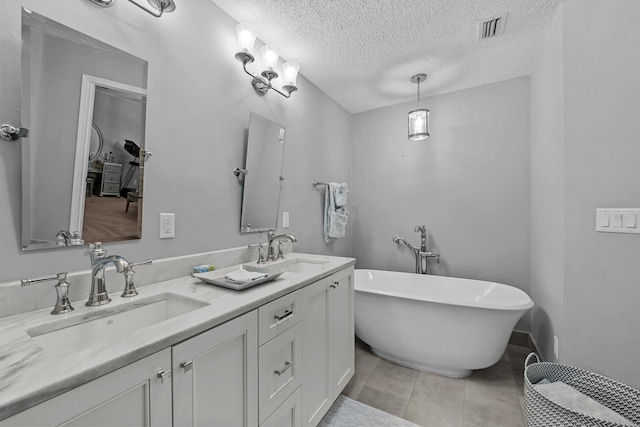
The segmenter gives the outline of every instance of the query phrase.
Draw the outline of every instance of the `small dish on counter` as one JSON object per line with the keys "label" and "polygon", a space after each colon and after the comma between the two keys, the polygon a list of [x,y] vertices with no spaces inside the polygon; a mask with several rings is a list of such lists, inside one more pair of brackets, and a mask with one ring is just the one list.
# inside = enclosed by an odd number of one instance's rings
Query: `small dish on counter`
{"label": "small dish on counter", "polygon": [[[246,264],[238,265],[208,272],[200,273],[192,273],[192,276],[206,283],[235,290],[242,290],[274,280],[281,276],[286,271],[283,269],[277,269],[254,266]],[[238,283],[232,280],[225,278],[226,275],[237,270],[243,270],[266,274],[265,277],[260,278],[242,283]]]}

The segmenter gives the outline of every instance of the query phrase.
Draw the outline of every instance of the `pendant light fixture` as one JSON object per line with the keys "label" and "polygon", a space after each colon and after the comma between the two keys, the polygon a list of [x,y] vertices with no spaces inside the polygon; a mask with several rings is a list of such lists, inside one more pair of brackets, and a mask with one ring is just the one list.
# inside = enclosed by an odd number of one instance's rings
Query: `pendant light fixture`
{"label": "pendant light fixture", "polygon": [[422,73],[421,74],[417,74],[411,77],[411,83],[417,83],[417,108],[408,113],[408,139],[414,141],[418,141],[426,139],[430,136],[429,131],[429,117],[430,111],[425,108],[420,108],[420,83],[426,80],[427,75]]}

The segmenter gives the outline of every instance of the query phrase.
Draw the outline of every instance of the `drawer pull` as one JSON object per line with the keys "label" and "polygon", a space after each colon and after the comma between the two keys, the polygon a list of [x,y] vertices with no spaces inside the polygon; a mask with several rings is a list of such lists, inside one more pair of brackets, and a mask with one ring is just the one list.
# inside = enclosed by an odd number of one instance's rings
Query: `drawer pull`
{"label": "drawer pull", "polygon": [[166,370],[168,371],[163,370],[159,370],[161,371],[157,372],[157,378],[159,378],[160,379],[162,383],[164,383],[166,378],[170,378],[171,370]]}
{"label": "drawer pull", "polygon": [[284,368],[283,368],[280,370],[274,370],[274,373],[280,376],[290,368],[293,366],[293,363],[288,361],[285,361]]}
{"label": "drawer pull", "polygon": [[192,365],[192,360],[184,362],[182,362],[180,363],[180,367],[183,368],[183,369],[185,373],[191,370],[193,366]]}
{"label": "drawer pull", "polygon": [[274,319],[278,321],[281,321],[293,315],[293,311],[291,310],[287,310],[281,315],[274,315]]}

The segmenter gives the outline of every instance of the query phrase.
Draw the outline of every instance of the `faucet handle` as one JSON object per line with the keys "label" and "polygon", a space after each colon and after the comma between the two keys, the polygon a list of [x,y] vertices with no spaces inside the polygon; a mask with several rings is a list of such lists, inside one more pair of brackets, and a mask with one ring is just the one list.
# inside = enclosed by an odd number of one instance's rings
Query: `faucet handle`
{"label": "faucet handle", "polygon": [[414,230],[414,232],[421,232],[423,233],[427,231],[425,225],[417,225]]}
{"label": "faucet handle", "polygon": [[278,240],[277,250],[277,254],[276,259],[284,259],[283,248],[282,244],[282,240]]}
{"label": "faucet handle", "polygon": [[258,246],[258,257],[257,264],[263,264],[265,263],[264,248],[263,243],[260,243]]}
{"label": "faucet handle", "polygon": [[55,276],[51,276],[38,279],[21,279],[21,286],[24,287],[29,286],[32,284],[53,280],[57,280],[58,282],[55,286],[57,297],[56,303],[51,313],[52,314],[61,314],[68,313],[74,310],[70,303],[68,294],[70,285],[66,281],[67,272],[57,273]]}
{"label": "faucet handle", "polygon": [[89,246],[89,253],[91,254],[100,255],[104,255],[106,254],[106,250],[102,247],[102,242],[94,242],[96,243],[91,243],[87,246]]}
{"label": "faucet handle", "polygon": [[152,259],[149,259],[144,261],[136,263],[130,263],[129,268],[125,270],[124,274],[125,280],[125,287],[120,297],[125,298],[133,297],[139,295],[134,285],[134,278],[135,272],[132,267],[136,266],[150,264],[153,262]]}

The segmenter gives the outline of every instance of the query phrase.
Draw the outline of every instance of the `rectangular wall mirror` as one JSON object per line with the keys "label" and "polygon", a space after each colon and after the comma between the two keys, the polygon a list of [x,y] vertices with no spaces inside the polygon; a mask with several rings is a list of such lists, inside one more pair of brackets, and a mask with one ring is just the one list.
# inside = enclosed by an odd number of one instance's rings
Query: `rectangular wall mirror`
{"label": "rectangular wall mirror", "polygon": [[241,221],[240,232],[259,232],[277,228],[281,183],[282,179],[285,142],[285,128],[278,124],[251,111],[250,116],[243,190]]}
{"label": "rectangular wall mirror", "polygon": [[[22,246],[24,250],[55,248],[97,241],[117,241],[141,238],[147,74],[148,62],[31,11],[22,8],[22,126],[30,129],[29,137],[22,141]],[[68,238],[75,232],[78,240]]]}

